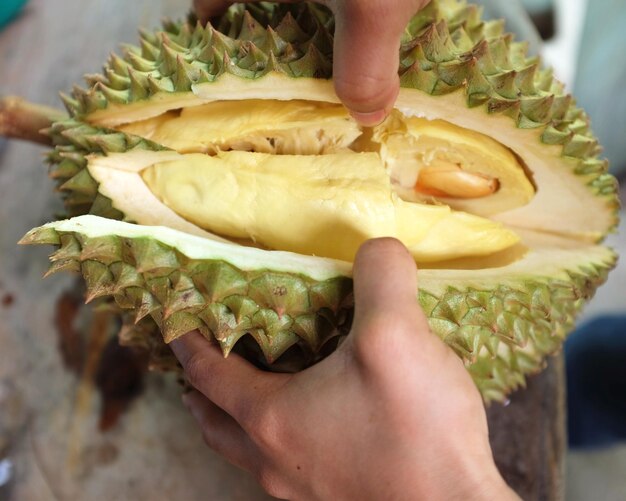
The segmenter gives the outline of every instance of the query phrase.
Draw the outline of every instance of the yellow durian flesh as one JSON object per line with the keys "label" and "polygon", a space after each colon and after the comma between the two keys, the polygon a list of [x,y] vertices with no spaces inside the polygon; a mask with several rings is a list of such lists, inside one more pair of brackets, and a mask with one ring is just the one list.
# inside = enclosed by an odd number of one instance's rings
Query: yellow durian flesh
{"label": "yellow durian flesh", "polygon": [[280,154],[297,152],[302,155],[314,155],[346,151],[354,140],[361,135],[361,131],[344,107],[335,104],[300,100],[280,101],[251,99],[239,101],[220,101],[171,111],[150,119],[134,122],[117,128],[121,131],[140,136],[182,153],[207,153],[214,154],[218,151],[230,149]]}
{"label": "yellow durian flesh", "polygon": [[409,247],[417,262],[429,262],[471,255],[484,255],[499,251],[519,242],[517,236],[502,225],[471,215],[453,211],[447,206],[409,203],[402,200],[393,192],[389,178],[382,167],[379,156],[373,153],[313,156],[277,155],[241,152],[229,152],[213,156],[198,154],[183,155],[180,159],[156,164],[144,170],[141,175],[151,191],[165,204],[187,220],[212,232],[238,239],[249,239],[269,248],[352,261],[359,246],[367,239],[386,236],[398,238]]}
{"label": "yellow durian flesh", "polygon": [[[512,230],[476,215],[489,215],[527,204],[535,191],[522,165],[510,150],[488,137],[441,120],[406,117],[396,109],[384,123],[373,129],[361,129],[341,105],[317,101],[251,99],[201,103],[116,127],[119,131],[144,137],[183,155],[145,167],[140,176],[147,187],[165,206],[194,226],[224,237],[264,247],[351,261],[358,247],[369,238],[392,236],[406,243],[418,263],[432,263],[472,256],[488,256],[515,245],[519,240]],[[417,189],[426,171],[434,171],[439,183],[456,195],[426,196]],[[492,192],[475,196],[472,180],[491,179]],[[445,167],[451,163],[462,172],[449,174]]]}

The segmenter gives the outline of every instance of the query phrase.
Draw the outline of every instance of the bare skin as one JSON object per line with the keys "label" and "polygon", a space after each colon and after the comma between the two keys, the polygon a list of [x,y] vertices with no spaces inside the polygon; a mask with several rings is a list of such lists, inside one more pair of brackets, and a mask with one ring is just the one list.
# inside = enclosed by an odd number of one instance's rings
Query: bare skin
{"label": "bare skin", "polygon": [[[411,17],[430,0],[318,0],[318,3],[326,5],[334,12],[336,19],[333,78],[337,95],[359,123],[368,126],[376,125],[383,121],[392,108],[399,90],[399,80],[398,76],[400,37]],[[206,22],[212,17],[220,14],[235,2],[230,0],[194,0],[194,7],[201,20]],[[299,0],[280,0],[289,4]]]}
{"label": "bare skin", "polygon": [[252,473],[268,493],[282,499],[309,500],[404,500],[500,500],[517,499],[496,470],[489,444],[487,422],[481,397],[458,357],[436,336],[430,332],[427,321],[416,300],[417,269],[408,251],[394,239],[383,239],[366,242],[357,255],[354,268],[355,316],[351,334],[335,353],[313,367],[296,374],[277,374],[260,371],[234,354],[225,360],[218,348],[195,331],[171,343],[195,391],[184,396],[183,401],[198,422],[207,444],[235,465]]}

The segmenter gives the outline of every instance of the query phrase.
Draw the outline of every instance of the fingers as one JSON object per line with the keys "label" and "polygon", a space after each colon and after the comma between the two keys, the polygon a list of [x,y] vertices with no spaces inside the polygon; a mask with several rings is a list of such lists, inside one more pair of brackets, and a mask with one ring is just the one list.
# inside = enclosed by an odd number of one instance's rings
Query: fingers
{"label": "fingers", "polygon": [[419,305],[417,298],[418,287],[416,263],[408,251],[398,240],[388,238],[367,241],[356,255],[354,270],[355,317],[352,331],[358,337],[377,336],[381,333],[392,333],[396,339],[407,333],[412,336],[416,330],[429,330],[427,321]]}
{"label": "fingers", "polygon": [[[399,90],[399,78],[398,74],[400,41],[401,35],[409,20],[429,0],[406,0],[402,2],[390,2],[386,0],[317,0],[318,2],[329,6],[336,14],[336,25],[334,55],[334,76],[335,88],[338,96],[357,121],[366,126],[372,126],[382,122],[393,106]],[[194,0],[194,8],[200,20],[205,23],[212,17],[222,14],[236,0]],[[293,3],[299,0],[278,0],[283,3]],[[244,0],[244,2],[254,2],[259,0]]]}
{"label": "fingers", "polygon": [[337,23],[335,36],[334,59],[334,78],[337,95],[352,113],[355,119],[366,126],[378,125],[391,110],[399,90],[399,79],[398,74],[400,41],[401,35],[410,17],[417,10],[413,2],[390,2],[386,0],[354,0],[352,1],[336,2]]}
{"label": "fingers", "polygon": [[354,282],[356,310],[357,315],[366,312],[380,312],[389,313],[395,311],[402,312],[408,307],[414,308],[417,303],[417,268],[413,258],[405,247],[397,240],[390,238],[383,238],[369,241],[362,245],[357,254],[354,267]]}
{"label": "fingers", "polygon": [[170,345],[181,364],[190,383],[210,400],[241,423],[249,411],[254,405],[267,391],[272,383],[280,380],[280,375],[267,373],[257,369],[240,357],[234,354],[225,359],[218,347],[207,341],[199,332],[195,331],[173,341]]}
{"label": "fingers", "polygon": [[226,0],[193,0],[193,8],[200,20],[203,24],[208,22],[210,18],[214,17],[221,14],[228,9],[228,8],[233,2]]}
{"label": "fingers", "polygon": [[256,460],[257,452],[247,435],[235,420],[198,391],[192,391],[183,396],[183,402],[201,428],[204,440],[210,448],[214,450],[232,464],[247,471],[251,471]]}
{"label": "fingers", "polygon": [[[198,17],[202,23],[206,23],[213,17],[223,14],[232,4],[240,2],[243,3],[252,3],[262,1],[260,0],[193,0],[193,7]],[[275,0],[281,3],[292,3],[299,0]]]}

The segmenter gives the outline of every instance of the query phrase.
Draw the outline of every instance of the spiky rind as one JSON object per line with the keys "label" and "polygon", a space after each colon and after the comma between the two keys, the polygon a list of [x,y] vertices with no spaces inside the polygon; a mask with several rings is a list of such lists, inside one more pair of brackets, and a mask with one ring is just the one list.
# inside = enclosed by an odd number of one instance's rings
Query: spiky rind
{"label": "spiky rind", "polygon": [[[152,350],[164,356],[168,352],[156,345],[147,317],[159,328],[166,342],[195,329],[216,340],[227,355],[244,336],[251,336],[261,349],[265,363],[271,364],[292,347],[299,346],[301,352],[293,369],[299,369],[318,360],[324,353],[325,344],[348,333],[352,310],[351,278],[341,277],[320,281],[304,276],[259,269],[244,271],[224,261],[207,259],[190,259],[179,250],[149,237],[121,237],[117,235],[89,237],[77,231],[58,231],[48,226],[30,231],[22,242],[30,244],[56,244],[59,248],[51,257],[51,272],[70,269],[81,272],[87,285],[87,300],[111,296],[120,308],[128,310],[140,328],[125,327],[123,339],[128,343],[148,344]],[[462,358],[486,400],[503,400],[510,391],[524,384],[525,376],[541,369],[545,356],[558,350],[573,324],[576,314],[604,280],[614,264],[612,258],[566,270],[566,278],[532,277],[520,281],[519,287],[496,285],[482,289],[449,289],[436,294],[424,289],[419,292],[419,300],[429,320],[432,330]]]}
{"label": "spiky rind", "polygon": [[71,217],[86,214],[91,214],[114,219],[125,219],[124,214],[114,208],[111,200],[98,192],[98,184],[88,172],[86,156],[94,154],[106,155],[111,153],[128,152],[138,150],[159,151],[168,149],[148,140],[116,131],[93,126],[74,119],[69,119],[55,123],[45,131],[55,147],[47,156],[47,160],[50,165],[49,176],[56,181],[57,187],[62,196],[67,214]]}
{"label": "spiky rind", "polygon": [[316,281],[307,277],[265,270],[243,271],[224,261],[190,259],[176,249],[149,238],[124,238],[114,235],[96,238],[73,232],[57,232],[47,228],[32,230],[21,242],[29,244],[44,243],[59,244],[59,249],[50,257],[52,274],[61,268],[80,270],[86,282],[88,301],[111,295],[120,308],[134,310],[137,323],[149,315],[158,326],[167,343],[194,328],[215,338],[226,353],[230,352],[241,337],[248,334],[257,341],[267,362],[272,363],[293,345],[301,346],[303,363],[312,363],[318,358],[324,343],[334,336],[346,333],[347,316],[344,311],[352,306],[350,278]]}
{"label": "spiky rind", "polygon": [[[66,106],[72,115],[81,117],[94,111],[104,109],[110,104],[126,104],[150,98],[156,94],[189,92],[193,86],[216,81],[222,74],[229,73],[242,78],[256,79],[270,72],[278,72],[294,77],[330,78],[332,73],[332,36],[330,32],[331,17],[318,8],[307,6],[294,9],[267,9],[251,7],[233,10],[229,16],[225,16],[220,26],[166,22],[163,30],[155,33],[141,32],[140,46],[125,46],[123,56],[112,55],[104,68],[103,75],[96,78],[91,74],[87,79],[88,89],[75,87],[71,98],[65,98]],[[298,10],[297,20],[291,13]]]}
{"label": "spiky rind", "polygon": [[[462,93],[469,108],[482,107],[487,114],[511,117],[513,127],[537,130],[537,137],[546,145],[559,145],[562,156],[575,174],[584,177],[587,187],[595,196],[603,198],[609,210],[616,214],[619,207],[614,179],[607,173],[608,163],[599,158],[600,148],[590,128],[588,116],[577,107],[550,70],[542,69],[538,58],[528,56],[526,44],[517,42],[505,32],[502,21],[482,21],[479,7],[457,0],[432,0],[408,25],[401,48],[399,73],[402,86],[419,90],[435,96],[453,93]],[[198,86],[218,81],[222,74],[231,74],[244,79],[257,79],[273,72],[296,78],[330,78],[332,74],[333,18],[328,10],[309,4],[292,5],[240,6],[231,9],[217,24],[205,27],[194,21],[177,23],[169,21],[157,33],[141,32],[140,46],[126,46],[122,56],[112,55],[101,76],[88,78],[89,89],[74,88],[73,98],[64,98],[70,113],[83,120],[86,115],[109,106],[149,101],[155,95],[186,93]]]}
{"label": "spiky rind", "polygon": [[545,363],[545,356],[557,352],[568,334],[573,328],[576,317],[582,308],[593,296],[597,288],[606,280],[608,273],[615,264],[614,260],[607,261],[567,270],[567,279],[531,278],[521,282],[519,287],[496,285],[490,290],[467,289],[462,291],[450,288],[443,294],[432,296],[426,291],[420,291],[420,302],[428,318],[432,330],[438,335],[462,357],[485,400],[504,400],[509,392],[525,384],[525,376],[540,371]]}

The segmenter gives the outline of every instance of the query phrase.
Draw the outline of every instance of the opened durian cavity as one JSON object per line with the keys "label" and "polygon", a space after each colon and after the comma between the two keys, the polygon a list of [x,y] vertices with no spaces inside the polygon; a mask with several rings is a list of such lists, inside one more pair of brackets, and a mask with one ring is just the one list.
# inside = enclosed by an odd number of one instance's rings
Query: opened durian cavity
{"label": "opened durian cavity", "polygon": [[511,230],[487,217],[528,204],[536,192],[526,170],[515,154],[491,138],[443,121],[404,116],[396,109],[384,123],[370,130],[359,127],[342,105],[309,101],[246,100],[213,102],[164,113],[156,117],[120,126],[118,130],[149,139],[174,151],[145,153],[137,169],[124,164],[124,160],[107,162],[107,169],[136,170],[136,182],[145,183],[155,199],[184,220],[187,229],[189,224],[238,243],[352,261],[359,246],[367,239],[386,236],[398,238],[408,247],[418,263],[432,263],[505,252],[519,244],[519,237]]}

